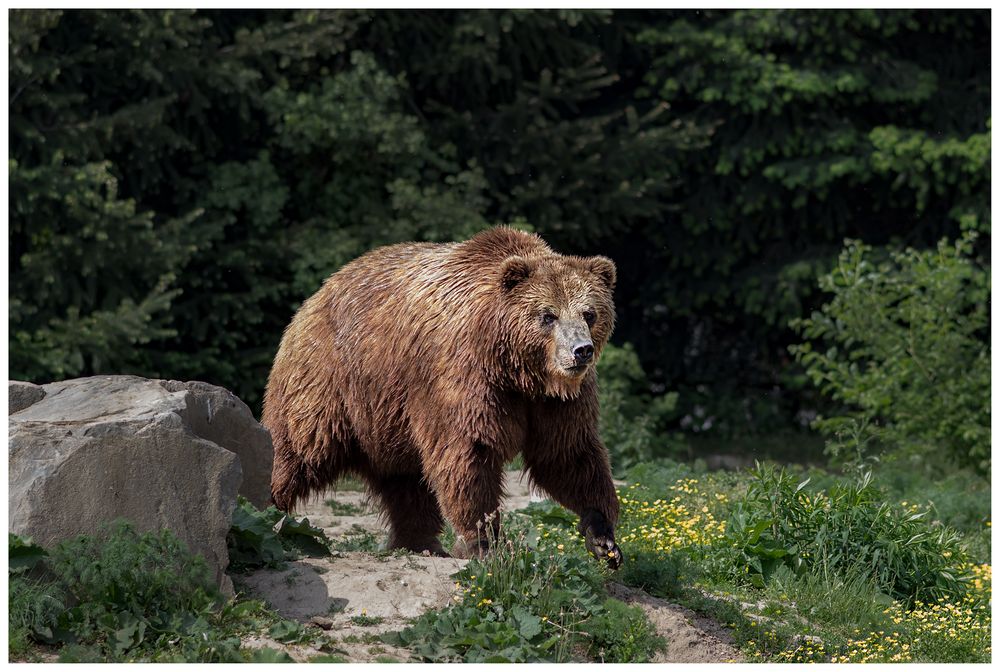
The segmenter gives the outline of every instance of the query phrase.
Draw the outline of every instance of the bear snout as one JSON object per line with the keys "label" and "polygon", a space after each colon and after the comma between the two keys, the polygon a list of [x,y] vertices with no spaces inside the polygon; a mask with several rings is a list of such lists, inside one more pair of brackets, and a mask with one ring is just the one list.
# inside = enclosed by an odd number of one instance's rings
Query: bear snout
{"label": "bear snout", "polygon": [[588,341],[579,343],[573,347],[574,362],[576,366],[581,366],[590,362],[594,354],[594,347],[591,341]]}

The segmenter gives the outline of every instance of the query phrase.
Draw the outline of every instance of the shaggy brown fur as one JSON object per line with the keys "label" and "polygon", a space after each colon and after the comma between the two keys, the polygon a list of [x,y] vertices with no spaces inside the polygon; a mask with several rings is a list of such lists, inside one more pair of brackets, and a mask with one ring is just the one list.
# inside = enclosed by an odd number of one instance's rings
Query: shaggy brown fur
{"label": "shaggy brown fur", "polygon": [[[537,236],[501,226],[456,244],[401,244],[374,250],[343,267],[304,303],[285,332],[268,381],[262,422],[271,432],[275,448],[272,487],[273,503],[286,511],[304,497],[329,485],[345,472],[360,475],[381,503],[391,528],[390,546],[443,553],[437,538],[446,518],[465,542],[456,546],[456,554],[484,551],[482,520],[497,509],[502,496],[502,466],[521,452],[531,479],[558,501],[581,516],[581,529],[592,552],[616,566],[620,557],[612,532],[619,513],[607,455],[598,433],[597,383],[593,366],[613,329],[615,265],[604,257],[583,258],[556,254]],[[593,359],[579,365],[580,339],[592,341]]]}

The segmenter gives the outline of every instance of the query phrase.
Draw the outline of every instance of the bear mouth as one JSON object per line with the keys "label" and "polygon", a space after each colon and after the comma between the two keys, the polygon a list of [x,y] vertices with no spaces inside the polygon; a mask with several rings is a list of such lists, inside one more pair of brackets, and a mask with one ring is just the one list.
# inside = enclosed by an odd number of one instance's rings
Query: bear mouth
{"label": "bear mouth", "polygon": [[564,371],[571,374],[575,376],[584,373],[587,369],[589,365],[587,364],[581,364],[572,366],[564,367]]}

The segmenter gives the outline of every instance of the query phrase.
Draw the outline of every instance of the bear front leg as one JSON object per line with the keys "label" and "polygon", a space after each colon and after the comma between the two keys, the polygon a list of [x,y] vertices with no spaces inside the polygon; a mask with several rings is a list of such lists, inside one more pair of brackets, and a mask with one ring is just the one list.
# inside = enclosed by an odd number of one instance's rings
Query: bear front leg
{"label": "bear front leg", "polygon": [[613,570],[619,568],[624,558],[615,541],[614,526],[618,521],[619,505],[613,482],[606,448],[596,435],[585,433],[572,443],[548,442],[537,442],[524,452],[525,464],[531,479],[559,503],[580,516],[578,530],[584,538],[587,549],[598,559],[606,561]]}
{"label": "bear front leg", "polygon": [[464,444],[453,444],[443,449],[443,458],[434,460],[432,465],[425,465],[425,473],[436,496],[442,513],[455,529],[457,540],[450,554],[457,558],[482,557],[499,534],[500,524],[499,506],[503,493],[502,461],[493,449],[480,443]]}

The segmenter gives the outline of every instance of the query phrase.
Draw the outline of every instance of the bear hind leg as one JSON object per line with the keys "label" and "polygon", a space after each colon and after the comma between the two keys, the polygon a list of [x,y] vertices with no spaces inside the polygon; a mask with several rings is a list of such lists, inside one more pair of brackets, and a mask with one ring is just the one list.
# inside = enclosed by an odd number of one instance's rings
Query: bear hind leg
{"label": "bear hind leg", "polygon": [[428,551],[434,555],[448,556],[438,538],[444,527],[444,520],[436,498],[419,474],[394,476],[379,476],[369,475],[366,479],[372,492],[379,500],[390,529],[388,549],[406,549],[416,552]]}
{"label": "bear hind leg", "polygon": [[334,457],[323,459],[314,463],[307,460],[293,450],[283,449],[275,449],[271,485],[271,500],[277,508],[283,511],[291,511],[299,501],[306,499],[312,493],[322,491],[335,482],[343,470],[343,460],[339,460]]}

